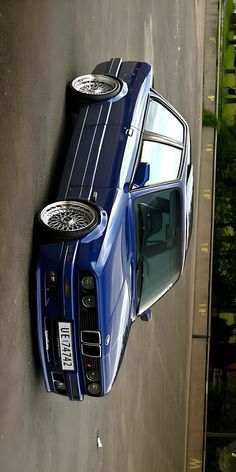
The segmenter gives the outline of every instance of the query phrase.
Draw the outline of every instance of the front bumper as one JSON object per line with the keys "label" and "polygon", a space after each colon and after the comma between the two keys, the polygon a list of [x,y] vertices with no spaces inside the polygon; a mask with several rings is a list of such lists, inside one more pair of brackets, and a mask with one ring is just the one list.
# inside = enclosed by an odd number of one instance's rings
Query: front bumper
{"label": "front bumper", "polygon": [[[77,279],[75,259],[79,242],[71,242],[69,243],[59,243],[42,246],[40,249],[36,271],[37,318],[37,330],[39,350],[44,379],[47,391],[68,396],[72,400],[83,400],[84,392],[84,388],[83,371],[78,346],[77,347],[78,318],[76,314],[78,310],[75,293],[75,280]],[[74,368],[73,372],[64,371],[61,366],[60,355],[56,331],[59,321],[69,322],[74,333],[73,340]],[[46,275],[49,271],[53,271],[58,274],[58,290],[56,294],[51,292],[47,285]],[[69,295],[65,293],[65,280],[70,288]]]}

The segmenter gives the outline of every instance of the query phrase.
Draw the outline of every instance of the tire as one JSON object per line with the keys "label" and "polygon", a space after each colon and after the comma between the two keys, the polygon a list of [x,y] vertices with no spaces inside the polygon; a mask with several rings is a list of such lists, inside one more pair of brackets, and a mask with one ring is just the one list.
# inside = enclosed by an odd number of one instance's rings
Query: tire
{"label": "tire", "polygon": [[90,74],[88,75],[80,76],[71,81],[69,85],[69,93],[72,106],[73,109],[78,108],[80,104],[99,102],[103,100],[107,100],[115,96],[119,93],[121,89],[121,85],[120,81],[116,78],[106,75]]}
{"label": "tire", "polygon": [[41,210],[38,215],[38,220],[42,234],[47,241],[60,241],[80,239],[92,231],[97,225],[99,221],[98,213],[95,208],[86,202],[76,201],[59,201],[48,205]]}

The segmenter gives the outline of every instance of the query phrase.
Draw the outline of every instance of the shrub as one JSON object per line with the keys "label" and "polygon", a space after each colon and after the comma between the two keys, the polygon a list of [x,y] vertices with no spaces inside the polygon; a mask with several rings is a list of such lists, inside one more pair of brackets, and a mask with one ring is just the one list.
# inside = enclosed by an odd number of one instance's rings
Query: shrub
{"label": "shrub", "polygon": [[202,122],[203,126],[211,127],[216,128],[217,128],[218,124],[218,121],[215,114],[209,110],[203,109]]}

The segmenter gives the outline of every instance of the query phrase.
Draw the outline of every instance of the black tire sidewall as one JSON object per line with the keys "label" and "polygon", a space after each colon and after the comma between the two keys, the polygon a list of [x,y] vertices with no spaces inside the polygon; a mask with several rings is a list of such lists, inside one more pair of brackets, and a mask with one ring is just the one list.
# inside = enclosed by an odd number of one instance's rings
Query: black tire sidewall
{"label": "black tire sidewall", "polygon": [[88,94],[80,92],[74,89],[73,85],[72,84],[74,79],[69,83],[68,88],[71,105],[72,109],[77,109],[79,105],[87,104],[91,103],[95,103],[103,101],[108,100],[116,96],[120,93],[122,87],[122,83],[118,78],[110,76],[105,76],[104,74],[104,77],[111,77],[117,84],[117,88],[114,90],[108,93],[100,95],[92,94]]}

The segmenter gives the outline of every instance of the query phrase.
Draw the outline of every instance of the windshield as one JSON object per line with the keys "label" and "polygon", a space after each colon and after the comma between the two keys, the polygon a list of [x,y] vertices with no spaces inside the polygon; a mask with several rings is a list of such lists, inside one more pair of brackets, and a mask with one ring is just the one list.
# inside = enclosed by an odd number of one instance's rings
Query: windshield
{"label": "windshield", "polygon": [[135,216],[137,251],[137,297],[138,311],[141,312],[161,297],[168,288],[175,283],[180,274],[181,266],[181,229],[180,206],[180,193],[176,188],[170,190],[158,191],[146,194],[137,198],[135,202]]}

